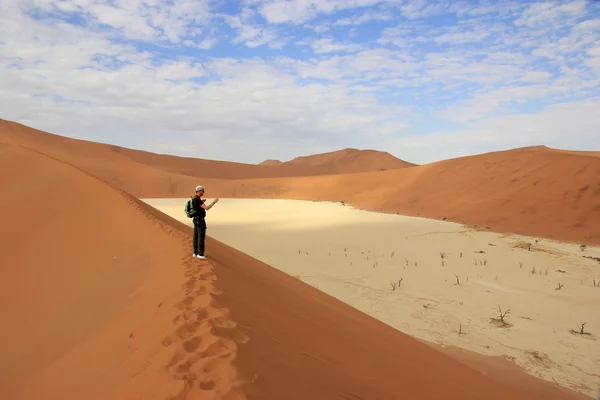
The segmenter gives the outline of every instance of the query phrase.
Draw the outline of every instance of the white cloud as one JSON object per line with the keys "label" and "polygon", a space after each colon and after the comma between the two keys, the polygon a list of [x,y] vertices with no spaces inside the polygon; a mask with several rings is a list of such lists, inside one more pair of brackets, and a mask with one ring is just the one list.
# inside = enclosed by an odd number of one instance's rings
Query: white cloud
{"label": "white cloud", "polygon": [[551,77],[552,76],[549,72],[539,71],[527,71],[522,77],[520,80],[524,82],[543,82],[548,81]]}
{"label": "white cloud", "polygon": [[445,30],[444,32],[436,36],[434,36],[433,41],[438,44],[460,45],[467,43],[478,43],[490,37],[505,33],[506,29],[503,25],[476,22],[474,23],[458,25]]}
{"label": "white cloud", "polygon": [[116,1],[102,0],[91,1],[85,0],[25,0],[19,6],[24,10],[35,6],[49,13],[60,12],[80,16],[87,20],[89,24],[95,24],[100,27],[107,26],[111,28],[113,34],[119,32],[124,38],[149,41],[156,40],[163,40],[173,43],[178,43],[186,36],[192,36],[198,31],[198,27],[208,24],[212,17],[210,10],[209,0],[180,0],[172,3],[150,0],[120,0]]}
{"label": "white cloud", "polygon": [[213,37],[203,39],[197,43],[197,46],[201,49],[207,50],[211,48],[216,44],[218,43],[218,39]]}
{"label": "white cloud", "polygon": [[552,81],[521,86],[507,86],[489,91],[481,91],[466,101],[451,105],[441,110],[436,113],[439,117],[458,122],[465,122],[478,119],[493,117],[502,107],[507,108],[516,104],[534,100],[548,100],[552,98],[556,100],[562,100],[564,96],[579,93],[578,95],[593,95],[600,83],[596,80],[585,80],[575,75],[558,78]]}
{"label": "white cloud", "polygon": [[472,130],[441,132],[402,137],[390,145],[391,152],[399,155],[408,154],[408,161],[422,164],[445,159],[528,146],[544,145],[555,148],[579,150],[600,150],[600,136],[597,131],[600,124],[600,98],[596,97],[583,101],[552,105],[535,114],[510,115],[494,117],[481,122]]}
{"label": "white cloud", "polygon": [[448,11],[454,12],[460,18],[467,16],[472,17],[477,17],[492,14],[498,14],[504,16],[512,14],[524,6],[522,2],[510,0],[485,0],[474,4],[474,3],[466,1],[459,2],[455,2],[448,7]]}
{"label": "white cloud", "polygon": [[[152,147],[151,141],[145,141],[141,137],[170,132],[176,137],[179,132],[198,136],[190,147],[217,154],[223,143],[231,143],[228,154],[221,153],[221,157],[230,158],[232,154],[243,155],[250,149],[261,151],[265,141],[283,143],[311,143],[318,139],[322,141],[358,140],[366,135],[389,135],[405,127],[405,108],[393,105],[382,107],[374,95],[367,93],[355,93],[343,85],[298,84],[293,76],[264,61],[258,60],[238,61],[231,59],[214,60],[201,64],[192,60],[164,61],[157,64],[150,54],[138,53],[134,47],[110,42],[101,35],[70,25],[44,25],[20,14],[16,31],[11,32],[14,42],[2,48],[0,63],[0,101],[3,117],[32,124],[38,128],[75,136],[83,132],[101,132],[109,130],[144,132],[137,142]],[[203,85],[196,84],[189,78],[201,78],[213,74],[220,79]],[[23,60],[18,63],[27,73],[10,65],[5,59]],[[215,139],[212,147],[205,147],[205,141]],[[114,65],[115,57],[126,64]],[[116,142],[127,140],[119,137]]]}
{"label": "white cloud", "polygon": [[520,18],[515,21],[515,25],[533,27],[548,26],[552,29],[557,29],[564,18],[568,21],[578,17],[583,16],[586,11],[586,0],[574,0],[572,1],[567,1],[561,4],[557,2],[548,1],[544,2],[534,3],[524,12]]}
{"label": "white cloud", "polygon": [[306,61],[298,61],[294,63],[298,75],[304,78],[326,79],[355,84],[360,82],[385,79],[391,83],[391,79],[406,78],[414,78],[418,76],[418,64],[413,62],[411,57],[399,52],[395,52],[385,49],[370,49],[351,54],[341,56],[337,55],[326,56]]}
{"label": "white cloud", "polygon": [[234,44],[243,43],[248,47],[253,48],[265,45],[269,45],[276,48],[285,44],[286,40],[279,37],[277,29],[269,26],[262,26],[251,21],[254,16],[254,11],[248,8],[244,8],[243,12],[239,15],[230,16],[232,15],[223,14],[222,16],[229,25],[237,32],[237,36],[232,41]]}
{"label": "white cloud", "polygon": [[354,8],[360,8],[375,5],[384,1],[380,0],[268,0],[263,2],[259,9],[261,14],[271,23],[303,23],[321,14],[331,14],[337,11]]}
{"label": "white cloud", "polygon": [[363,47],[361,44],[347,43],[336,42],[331,38],[323,38],[321,39],[308,39],[302,42],[298,42],[298,44],[307,44],[312,48],[315,53],[319,54],[339,52],[354,52],[358,51]]}
{"label": "white cloud", "polygon": [[[170,4],[156,0],[25,0],[21,2],[0,2],[0,117],[30,123],[36,127],[74,136],[91,135],[101,140],[150,149],[176,149],[194,156],[255,162],[265,158],[290,158],[300,154],[349,147],[383,147],[412,129],[439,132],[400,140],[417,157],[449,155],[475,149],[493,149],[495,145],[509,147],[544,138],[535,133],[547,128],[553,132],[546,142],[573,145],[597,142],[587,133],[576,134],[577,141],[566,140],[572,133],[555,118],[580,118],[575,127],[591,133],[595,102],[583,98],[595,96],[600,88],[600,18],[584,14],[580,2],[550,2],[534,4],[508,0],[471,2],[389,1],[245,0],[235,14],[221,2],[181,0]],[[442,132],[448,120],[459,123],[478,121],[474,131]],[[427,17],[453,12],[459,21],[435,26]],[[64,13],[81,18],[83,26],[64,21]],[[24,13],[34,5],[44,11],[35,18]],[[537,114],[518,116],[518,110],[539,109],[548,106]],[[313,36],[306,29],[329,34]],[[519,134],[504,134],[506,126]],[[243,55],[237,60],[239,47],[244,46]],[[417,118],[430,118],[422,126]]]}
{"label": "white cloud", "polygon": [[342,26],[359,25],[367,23],[373,21],[388,21],[392,20],[393,16],[393,12],[389,10],[385,11],[378,11],[368,10],[360,15],[336,20],[332,25],[335,26]]}
{"label": "white cloud", "polygon": [[129,10],[103,4],[96,4],[89,7],[89,12],[97,19],[99,23],[108,25],[118,30],[123,30],[125,36],[130,38],[151,40],[155,35],[155,31],[141,15],[135,13],[135,10]]}
{"label": "white cloud", "polygon": [[416,19],[435,15],[440,13],[447,8],[446,4],[440,2],[436,3],[431,3],[426,0],[410,0],[402,5],[400,8],[403,15],[410,19]]}

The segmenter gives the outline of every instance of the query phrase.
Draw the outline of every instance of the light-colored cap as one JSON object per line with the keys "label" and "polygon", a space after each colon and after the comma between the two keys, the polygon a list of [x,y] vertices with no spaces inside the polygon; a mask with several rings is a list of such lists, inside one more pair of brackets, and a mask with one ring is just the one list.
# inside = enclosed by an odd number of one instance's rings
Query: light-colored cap
{"label": "light-colored cap", "polygon": [[200,185],[196,187],[196,192],[200,191],[205,189],[205,187],[201,185]]}

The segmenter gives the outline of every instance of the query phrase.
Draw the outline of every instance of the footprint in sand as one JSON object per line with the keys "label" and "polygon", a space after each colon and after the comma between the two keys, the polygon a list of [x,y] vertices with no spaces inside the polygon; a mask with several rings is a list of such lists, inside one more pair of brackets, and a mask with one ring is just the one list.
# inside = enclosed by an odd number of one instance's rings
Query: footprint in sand
{"label": "footprint in sand", "polygon": [[233,340],[234,342],[243,343],[247,342],[250,338],[240,330],[236,328],[215,326],[210,329],[211,333],[217,337]]}
{"label": "footprint in sand", "polygon": [[237,342],[245,342],[250,339],[238,328],[236,324],[228,319],[228,311],[219,309],[212,295],[220,293],[211,282],[216,280],[216,276],[209,263],[200,265],[184,260],[187,267],[185,274],[187,278],[183,286],[186,296],[175,305],[181,312],[173,318],[172,323],[177,326],[172,333],[163,339],[162,344],[168,347],[176,345],[170,360],[165,367],[169,370],[173,378],[185,382],[183,389],[180,395],[187,398],[194,390],[199,390],[213,394],[223,393],[236,394],[231,391],[229,379],[223,378],[222,374],[227,375],[231,368],[230,364],[236,353]]}
{"label": "footprint in sand", "polygon": [[200,354],[201,359],[210,358],[221,358],[230,355],[234,351],[236,347],[234,342],[230,340],[223,339],[219,339]]}
{"label": "footprint in sand", "polygon": [[199,321],[187,321],[179,326],[172,334],[168,336],[171,342],[172,343],[180,340],[184,340],[192,336],[197,332],[200,327],[202,323]]}
{"label": "footprint in sand", "polygon": [[211,374],[215,372],[220,368],[221,368],[223,364],[222,360],[218,358],[214,358],[207,361],[202,368],[202,370],[206,375]]}
{"label": "footprint in sand", "polygon": [[191,353],[196,351],[199,347],[203,340],[201,336],[195,336],[188,340],[183,343],[183,347],[186,352]]}
{"label": "footprint in sand", "polygon": [[205,306],[209,304],[213,301],[210,292],[206,293],[200,294],[197,293],[188,295],[181,301],[175,305],[178,309],[183,310],[194,310]]}
{"label": "footprint in sand", "polygon": [[207,320],[208,325],[212,328],[221,328],[232,329],[237,327],[237,324],[235,322],[231,321],[226,318],[218,316],[211,318]]}
{"label": "footprint in sand", "polygon": [[216,383],[214,380],[210,379],[206,379],[200,383],[200,388],[203,390],[212,390],[216,387]]}

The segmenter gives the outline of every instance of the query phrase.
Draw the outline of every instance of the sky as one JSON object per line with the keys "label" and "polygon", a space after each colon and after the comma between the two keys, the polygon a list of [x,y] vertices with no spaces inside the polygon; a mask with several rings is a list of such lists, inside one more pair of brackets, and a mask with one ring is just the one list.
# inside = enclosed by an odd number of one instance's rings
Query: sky
{"label": "sky", "polygon": [[268,159],[288,160],[300,156],[348,148],[377,149],[417,164],[519,147],[539,145],[574,150],[600,150],[600,1],[585,0],[512,1],[386,0],[221,0],[0,0],[0,117],[64,136],[189,157],[255,163]]}

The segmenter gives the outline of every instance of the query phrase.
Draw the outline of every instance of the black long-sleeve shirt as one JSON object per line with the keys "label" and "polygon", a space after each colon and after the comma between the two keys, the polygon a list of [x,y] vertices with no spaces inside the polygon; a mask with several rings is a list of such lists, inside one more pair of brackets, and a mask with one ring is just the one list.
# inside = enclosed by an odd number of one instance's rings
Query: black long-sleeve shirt
{"label": "black long-sleeve shirt", "polygon": [[203,200],[198,196],[194,196],[193,200],[192,198],[192,203],[193,207],[196,211],[196,216],[200,218],[205,218],[206,214],[206,210],[200,206],[207,200]]}

